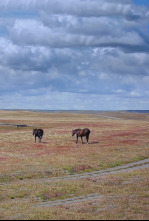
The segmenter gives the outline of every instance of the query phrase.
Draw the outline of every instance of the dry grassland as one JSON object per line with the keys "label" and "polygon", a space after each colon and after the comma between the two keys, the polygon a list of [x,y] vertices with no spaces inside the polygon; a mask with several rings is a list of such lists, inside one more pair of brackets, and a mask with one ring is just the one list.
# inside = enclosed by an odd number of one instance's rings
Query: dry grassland
{"label": "dry grassland", "polygon": [[[148,181],[148,169],[141,170],[103,177],[72,181],[59,181],[51,183],[45,182],[38,182],[38,180],[72,174],[76,174],[95,171],[119,166],[149,158],[149,114],[119,113],[108,113],[109,116],[124,118],[120,120],[108,119],[100,117],[98,113],[44,113],[21,111],[0,111],[0,123],[33,125],[29,127],[21,128],[9,126],[0,126],[0,219],[47,219],[59,219],[63,220],[84,219],[148,219],[149,200]],[[52,201],[62,199],[71,198],[90,194],[97,194],[102,197],[95,200],[60,206],[47,208],[37,208],[33,206],[37,203],[44,201]],[[89,145],[85,144],[82,145],[80,139],[78,144],[75,143],[75,137],[70,136],[72,129],[80,128],[89,127],[91,131]],[[42,144],[34,143],[34,138],[32,134],[33,127],[43,128],[45,132]]]}

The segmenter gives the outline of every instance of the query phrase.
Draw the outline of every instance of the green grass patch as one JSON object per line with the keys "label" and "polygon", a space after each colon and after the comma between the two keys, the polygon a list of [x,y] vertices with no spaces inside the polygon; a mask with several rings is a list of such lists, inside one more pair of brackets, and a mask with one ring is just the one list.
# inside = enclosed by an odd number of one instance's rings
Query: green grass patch
{"label": "green grass patch", "polygon": [[116,162],[111,162],[107,164],[108,168],[112,168],[116,167],[121,166],[124,164],[124,161],[114,161]]}
{"label": "green grass patch", "polygon": [[136,156],[138,157],[134,157],[127,161],[127,163],[135,162],[140,161],[147,159],[149,158],[145,156]]}
{"label": "green grass patch", "polygon": [[99,167],[104,170],[105,169],[112,168],[124,165],[126,163],[123,161],[117,161],[113,162],[109,162],[105,163],[101,162],[99,163]]}

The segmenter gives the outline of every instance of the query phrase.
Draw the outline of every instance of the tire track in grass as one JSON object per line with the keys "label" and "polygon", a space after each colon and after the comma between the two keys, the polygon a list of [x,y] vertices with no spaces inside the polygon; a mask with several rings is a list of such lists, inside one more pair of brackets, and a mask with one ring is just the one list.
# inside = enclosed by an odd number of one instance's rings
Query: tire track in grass
{"label": "tire track in grass", "polygon": [[[106,175],[114,174],[118,173],[129,172],[142,169],[149,168],[149,159],[145,160],[128,164],[124,166],[121,166],[106,170],[101,171],[99,172],[95,172],[79,175],[78,175],[63,177],[63,179],[60,179],[60,178],[53,180],[55,179],[46,180],[46,182],[60,181],[71,180],[78,180],[83,179],[96,177]],[[85,201],[90,201],[106,197],[103,195],[94,194],[90,194],[86,196],[75,197],[73,198],[69,198],[62,200],[51,201],[36,203],[38,204],[33,205],[33,208],[48,207],[60,206],[62,205],[78,203]]]}
{"label": "tire track in grass", "polygon": [[[144,169],[149,168],[149,159],[146,159],[144,160],[132,163],[127,164],[125,165],[116,167],[103,170],[92,172],[80,174],[70,175],[57,177],[46,179],[42,178],[44,179],[25,180],[19,181],[17,182],[25,183],[32,183],[39,182],[37,183],[43,182],[47,183],[52,182],[58,182],[62,181],[77,180],[86,179],[94,177],[97,177],[105,175],[118,174],[116,173],[130,172],[136,170]],[[11,185],[11,183],[0,183],[0,186],[5,185]]]}
{"label": "tire track in grass", "polygon": [[[88,173],[74,175],[70,175],[56,178],[45,179],[41,179],[25,181],[18,181],[22,183],[21,184],[37,183],[43,182],[47,183],[52,182],[59,182],[73,180],[78,180],[92,178],[108,175],[113,174],[129,172],[142,169],[149,168],[149,159],[145,159],[147,160],[137,161],[139,162],[130,163],[126,165],[99,171]],[[77,197],[69,198],[62,200],[51,201],[41,202],[37,203],[31,206],[34,208],[51,207],[64,205],[69,204],[79,203],[85,201],[90,201],[100,199],[104,197],[103,195],[99,195],[95,193],[96,194],[90,194],[85,196],[81,196]],[[0,184],[1,185],[11,185],[12,183],[6,184],[8,183],[2,184]]]}
{"label": "tire track in grass", "polygon": [[149,159],[147,159],[145,160],[139,161],[134,163],[130,163],[126,165],[122,166],[120,166],[104,170],[97,171],[93,172],[80,174],[74,175],[65,176],[61,177],[48,179],[42,181],[49,182],[62,181],[73,180],[77,180],[89,178],[96,177],[100,176],[113,174],[126,172],[130,172],[130,171],[142,169],[149,168]]}
{"label": "tire track in grass", "polygon": [[38,203],[33,206],[33,208],[46,207],[60,206],[62,205],[78,203],[85,201],[99,199],[99,198],[103,198],[105,196],[101,195],[94,194],[90,194],[86,196],[81,196],[77,197],[69,198],[62,200],[50,201],[48,202]]}

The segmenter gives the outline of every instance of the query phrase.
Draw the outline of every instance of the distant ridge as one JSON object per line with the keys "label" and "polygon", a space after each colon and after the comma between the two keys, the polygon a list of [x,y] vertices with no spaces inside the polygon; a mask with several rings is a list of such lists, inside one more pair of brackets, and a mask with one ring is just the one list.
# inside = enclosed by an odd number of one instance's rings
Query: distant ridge
{"label": "distant ridge", "polygon": [[149,110],[48,110],[32,109],[0,109],[2,111],[25,111],[38,112],[53,113],[103,113],[108,112],[106,113],[111,112],[123,112],[121,111],[125,112],[138,113],[149,113]]}
{"label": "distant ridge", "polygon": [[132,112],[137,113],[149,113],[149,110],[127,110],[127,112],[131,112],[134,113]]}

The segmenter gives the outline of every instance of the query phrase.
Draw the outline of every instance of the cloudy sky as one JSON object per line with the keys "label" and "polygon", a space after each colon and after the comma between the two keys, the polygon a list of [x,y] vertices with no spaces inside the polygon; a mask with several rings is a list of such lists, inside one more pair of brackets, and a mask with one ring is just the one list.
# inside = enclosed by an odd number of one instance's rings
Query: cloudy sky
{"label": "cloudy sky", "polygon": [[0,0],[0,109],[47,109],[52,110],[56,109],[87,110],[108,110],[149,109],[149,0],[46,0]]}

